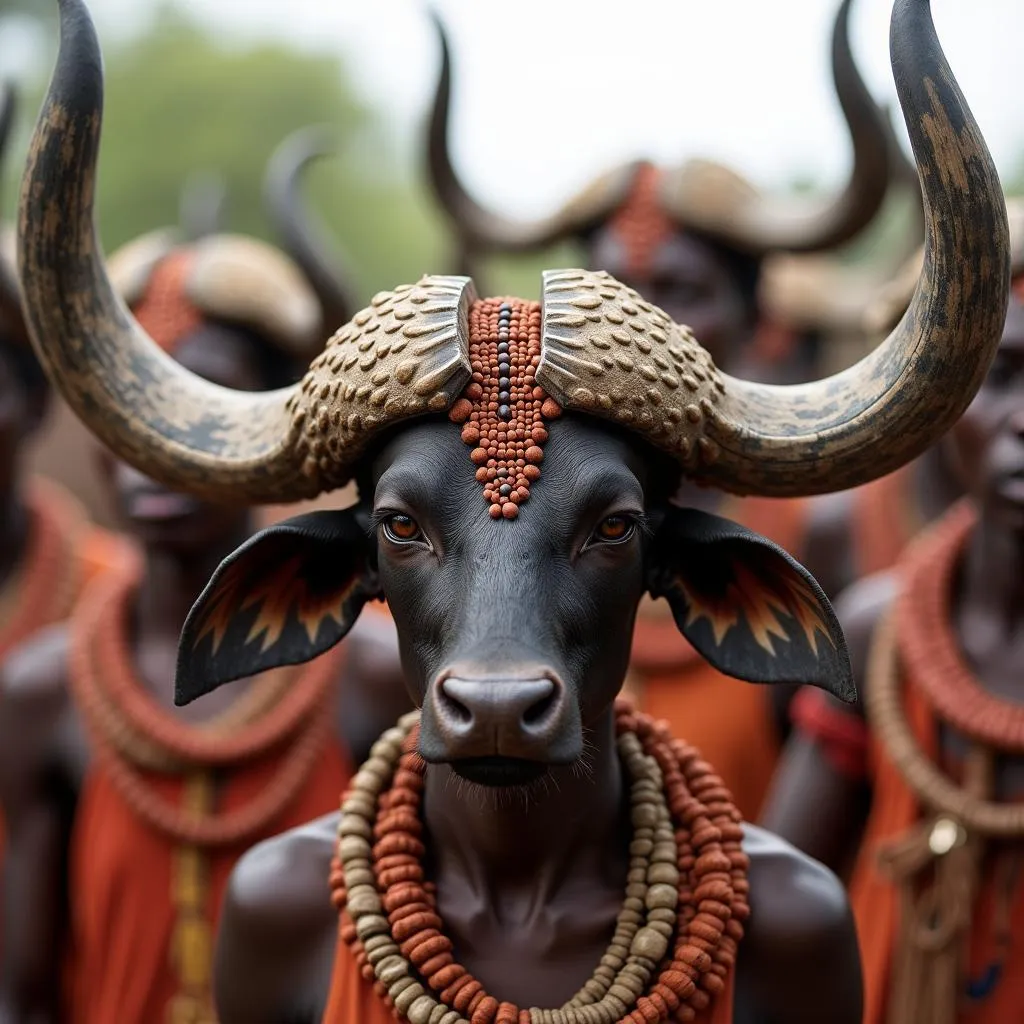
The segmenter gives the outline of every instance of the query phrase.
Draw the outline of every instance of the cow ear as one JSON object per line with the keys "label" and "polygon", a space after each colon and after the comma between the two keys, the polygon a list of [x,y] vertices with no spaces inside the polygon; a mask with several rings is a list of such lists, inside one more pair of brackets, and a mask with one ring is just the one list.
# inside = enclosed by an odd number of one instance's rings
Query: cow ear
{"label": "cow ear", "polygon": [[828,599],[810,572],[775,543],[731,521],[693,509],[670,507],[652,539],[647,570],[647,585],[652,596],[667,598],[680,632],[709,663],[724,674],[752,682],[815,685],[852,704],[857,697],[844,635]]}
{"label": "cow ear", "polygon": [[278,667],[309,661],[338,643],[349,631],[367,600],[380,595],[374,564],[372,540],[353,510],[314,512],[281,522],[254,535],[221,564],[188,615],[179,642],[174,703],[182,706],[230,681]]}

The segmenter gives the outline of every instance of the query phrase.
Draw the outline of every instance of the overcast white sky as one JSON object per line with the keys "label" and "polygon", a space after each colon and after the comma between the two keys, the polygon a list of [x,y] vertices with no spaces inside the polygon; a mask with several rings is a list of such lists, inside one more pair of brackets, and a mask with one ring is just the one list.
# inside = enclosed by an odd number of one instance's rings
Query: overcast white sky
{"label": "overcast white sky", "polygon": [[[724,159],[765,187],[779,186],[804,173],[835,183],[845,174],[850,156],[829,79],[828,50],[834,0],[477,0],[433,0],[452,32],[456,79],[455,156],[464,178],[482,200],[530,213],[544,212],[603,165],[642,154],[668,162],[696,154]],[[358,85],[384,107],[398,132],[414,131],[430,99],[437,65],[436,46],[424,13],[426,0],[179,0],[184,7],[241,39],[268,34],[348,56]],[[934,17],[948,56],[1004,174],[1013,171],[1024,150],[1021,59],[1024,54],[1024,2],[1020,0],[933,0]],[[888,61],[889,0],[856,0],[853,16],[854,50],[869,84],[880,101],[895,97]],[[156,0],[90,0],[103,39],[130,27]]]}

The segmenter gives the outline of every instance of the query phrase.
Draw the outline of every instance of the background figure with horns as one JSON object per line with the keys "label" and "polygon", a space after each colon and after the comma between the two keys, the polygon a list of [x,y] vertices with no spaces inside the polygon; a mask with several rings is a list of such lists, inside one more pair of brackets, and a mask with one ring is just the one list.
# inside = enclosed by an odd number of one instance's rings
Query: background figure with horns
{"label": "background figure with horns", "polygon": [[[1020,642],[1021,479],[1024,463],[1024,305],[1017,276],[999,354],[973,405],[939,446],[941,457],[966,494],[912,541],[889,572],[861,579],[838,602],[865,706],[859,715],[801,695],[802,714],[774,792],[769,821],[814,855],[841,867],[859,850],[850,884],[865,967],[867,1024],[889,1021],[1000,1022],[1016,1018],[1022,1003],[1017,962],[1024,932],[1024,890],[1019,883],[1024,823],[1018,801],[1022,784],[1020,686],[1024,662]],[[927,461],[906,478],[905,494],[918,499]]]}
{"label": "background figure with horns", "polygon": [[[516,223],[484,210],[461,186],[447,150],[451,73],[447,40],[439,22],[443,64],[433,108],[428,163],[434,190],[464,245],[483,251],[530,251],[573,237],[584,244],[588,265],[611,273],[693,330],[719,367],[743,378],[775,380],[805,376],[812,370],[798,348],[769,352],[768,340],[785,334],[779,323],[770,323],[759,303],[760,275],[770,253],[826,251],[852,239],[873,221],[892,186],[903,185],[907,173],[886,114],[875,103],[861,79],[850,48],[849,27],[852,0],[843,0],[837,11],[832,43],[833,78],[853,143],[854,165],[844,192],[829,202],[797,204],[796,210],[760,195],[731,169],[705,161],[692,161],[678,168],[660,169],[642,161],[605,174],[552,218],[535,224]],[[756,820],[788,728],[791,690],[746,687],[716,671],[681,637],[666,602],[645,599],[638,615],[627,688],[643,709],[694,739],[720,772],[745,815]],[[731,497],[685,485],[676,500],[733,518],[798,555],[829,589],[833,557],[830,524],[806,501]],[[731,708],[728,717],[720,713],[724,702]]]}
{"label": "background figure with horns", "polygon": [[[25,465],[27,447],[42,422],[50,400],[50,387],[28,339],[14,265],[14,231],[0,224],[0,660],[41,629],[66,619],[86,583],[120,557],[119,543],[113,536],[90,526],[84,509],[72,495],[51,481],[29,474]],[[0,162],[6,153],[16,113],[17,99],[14,87],[5,86],[0,97]],[[3,817],[0,813],[0,867],[3,863],[5,836]],[[5,718],[5,704],[0,698],[0,724]],[[11,947],[0,940],[0,954]]]}
{"label": "background figure with horns", "polygon": [[[18,1022],[41,1015],[93,1024],[164,1021],[170,1024],[213,1024],[212,950],[221,897],[232,864],[251,843],[331,809],[351,773],[346,724],[338,704],[348,645],[306,666],[258,675],[184,713],[170,708],[178,631],[211,569],[252,531],[252,513],[239,502],[206,503],[163,487],[105,452],[97,454],[108,497],[138,549],[125,548],[83,591],[67,624],[41,633],[7,658],[0,681],[0,797],[11,824],[9,876],[18,900],[9,909],[4,945],[14,952],[0,988],[0,1008]],[[319,346],[321,308],[296,267],[274,250],[247,237],[212,234],[186,243],[170,232],[156,232],[115,253],[110,267],[120,293],[161,348],[189,370],[224,387],[254,392],[288,385]]]}

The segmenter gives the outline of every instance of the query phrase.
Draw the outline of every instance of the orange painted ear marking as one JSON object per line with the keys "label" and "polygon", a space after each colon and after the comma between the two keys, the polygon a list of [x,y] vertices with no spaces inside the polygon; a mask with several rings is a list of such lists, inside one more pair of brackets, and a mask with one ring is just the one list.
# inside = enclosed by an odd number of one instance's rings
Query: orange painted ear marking
{"label": "orange painted ear marking", "polygon": [[[730,629],[738,625],[742,619],[758,644],[772,657],[777,653],[773,639],[791,641],[790,631],[780,615],[790,618],[800,628],[811,651],[817,656],[819,633],[834,649],[835,645],[821,612],[818,595],[798,573],[774,571],[763,551],[749,547],[744,551],[723,560],[722,574],[731,578],[720,594],[700,593],[683,579],[678,583],[688,603],[687,625],[691,627],[698,619],[705,618],[712,627],[716,644],[721,645]],[[773,553],[769,553],[773,562],[779,561]]]}
{"label": "orange painted ear marking", "polygon": [[276,525],[253,537],[221,565],[193,608],[181,633],[176,684],[176,703],[185,703],[232,680],[281,666],[306,662],[332,647],[346,635],[367,600],[378,595],[375,576],[368,568],[369,539],[351,511],[311,513]]}
{"label": "orange painted ear marking", "polygon": [[260,574],[259,569],[239,564],[231,566],[220,582],[220,586],[197,623],[194,645],[198,646],[206,637],[212,635],[213,653],[217,654],[232,619],[241,612],[257,609],[257,615],[244,639],[246,644],[261,638],[261,652],[265,652],[280,640],[291,613],[305,630],[310,644],[314,643],[322,624],[328,619],[341,626],[346,601],[351,595],[353,585],[342,589],[319,592],[312,590],[305,575],[305,560],[300,554],[286,559],[277,567]]}
{"label": "orange painted ear marking", "polygon": [[692,509],[669,509],[652,545],[649,558],[648,587],[653,595],[667,597],[680,631],[709,663],[725,674],[754,682],[816,685],[849,702],[857,697],[842,630],[824,593],[808,571],[774,543],[733,522]]}

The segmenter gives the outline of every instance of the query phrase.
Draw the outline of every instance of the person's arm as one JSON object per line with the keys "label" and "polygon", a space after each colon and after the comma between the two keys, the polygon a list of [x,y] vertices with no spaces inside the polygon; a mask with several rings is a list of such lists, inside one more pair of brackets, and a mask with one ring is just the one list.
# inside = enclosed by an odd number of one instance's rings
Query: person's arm
{"label": "person's arm", "polygon": [[844,887],[834,874],[777,837],[752,826],[745,827],[744,849],[751,858],[749,875],[751,915],[739,950],[736,1001],[733,1021],[738,1024],[861,1024],[863,1011],[862,976],[856,931]]}
{"label": "person's arm", "polygon": [[884,574],[855,583],[834,604],[844,628],[857,687],[862,699],[854,706],[845,705],[819,690],[808,688],[797,695],[792,706],[794,728],[782,756],[761,817],[761,825],[835,871],[844,871],[861,835],[870,806],[868,727],[863,716],[867,661],[875,626],[893,598],[894,582],[890,575]]}
{"label": "person's arm", "polygon": [[0,671],[0,800],[6,832],[6,847],[3,860],[3,933],[0,939],[0,1023],[5,1024],[48,1024],[59,1021],[59,995],[66,910],[64,877],[73,789],[69,773],[62,770],[55,736],[67,712],[65,678],[66,648],[64,631],[59,627],[39,635],[10,657]]}
{"label": "person's arm", "polygon": [[335,846],[338,817],[335,813],[256,845],[234,867],[225,896],[217,941],[214,973],[215,1001],[220,1024],[319,1024],[329,987],[337,930],[337,914],[331,903],[328,884],[330,865]]}

